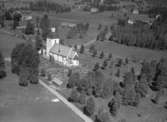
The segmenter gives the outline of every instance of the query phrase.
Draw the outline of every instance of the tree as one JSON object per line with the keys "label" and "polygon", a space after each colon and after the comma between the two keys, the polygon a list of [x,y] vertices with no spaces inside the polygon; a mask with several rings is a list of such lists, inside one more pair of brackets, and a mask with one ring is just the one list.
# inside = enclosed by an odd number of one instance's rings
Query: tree
{"label": "tree", "polygon": [[99,58],[102,59],[104,57],[104,53],[103,50],[100,54]]}
{"label": "tree", "polygon": [[145,74],[141,75],[141,76],[138,82],[136,83],[135,88],[136,92],[140,94],[141,97],[145,97],[148,91],[148,86],[147,79]]}
{"label": "tree", "polygon": [[80,75],[77,71],[77,73],[73,73],[69,78],[67,86],[68,88],[72,88],[76,86],[80,80]]}
{"label": "tree", "polygon": [[79,101],[78,102],[83,105],[86,103],[86,95],[82,93],[81,93],[78,99]]}
{"label": "tree", "polygon": [[96,97],[101,97],[102,95],[103,88],[104,82],[104,76],[102,72],[98,71],[95,72],[95,77],[93,78],[95,78],[93,86],[93,95]]}
{"label": "tree", "polygon": [[103,25],[99,24],[97,30],[101,30],[102,26]]}
{"label": "tree", "polygon": [[37,68],[33,69],[35,68],[30,68],[29,71],[29,75],[28,79],[31,84],[38,84],[38,69]]}
{"label": "tree", "polygon": [[80,79],[76,85],[77,85],[77,89],[78,91],[83,93],[87,91],[89,87],[89,84],[87,80],[85,79],[87,78],[83,78],[81,79]]}
{"label": "tree", "polygon": [[45,40],[50,32],[50,22],[49,18],[47,14],[45,14],[42,18],[40,22],[40,27],[42,30],[42,36],[44,40]]}
{"label": "tree", "polygon": [[67,99],[71,102],[78,102],[79,98],[78,100],[79,96],[79,95],[76,89],[73,89],[71,92],[71,94],[69,98]]}
{"label": "tree", "polygon": [[19,71],[19,85],[24,87],[27,86],[28,86],[28,81],[29,83],[28,78],[29,74],[28,70],[29,69],[22,66],[20,66]]}
{"label": "tree", "polygon": [[99,41],[103,41],[107,38],[104,37],[106,37],[106,33],[103,31],[101,31],[97,36],[96,40]]}
{"label": "tree", "polygon": [[30,21],[28,21],[25,29],[25,34],[30,35],[30,34],[34,34],[34,28],[35,28],[33,23]]}
{"label": "tree", "polygon": [[159,90],[163,88],[167,88],[167,81],[166,83],[167,77],[167,59],[161,59],[157,66],[156,72],[156,76],[154,84],[157,89]]}
{"label": "tree", "polygon": [[[11,57],[12,59],[12,63],[11,61],[12,67],[12,72],[15,73],[20,77],[27,75],[29,76],[24,77],[27,79],[23,80],[23,81],[27,81],[28,80],[31,82],[29,83],[37,84],[38,82],[38,71],[39,61],[40,63],[38,52],[34,49],[32,45],[28,44],[27,44],[21,43],[23,44],[15,45],[17,46],[13,49]],[[23,69],[21,70],[21,68],[25,68],[26,70],[25,72]],[[22,81],[22,78],[20,78],[21,80]]]}
{"label": "tree", "polygon": [[97,50],[95,48],[92,52],[92,57],[96,57],[97,53]]}
{"label": "tree", "polygon": [[37,33],[36,37],[35,46],[37,51],[41,50],[43,46],[42,38],[41,38],[39,33]]}
{"label": "tree", "polygon": [[105,61],[104,59],[101,69],[105,69],[106,68],[108,64],[108,60],[106,59]]}
{"label": "tree", "polygon": [[117,112],[118,112],[116,100],[113,98],[109,101],[108,105],[110,112],[112,116],[116,116]]}
{"label": "tree", "polygon": [[94,114],[96,105],[95,104],[93,97],[92,97],[88,98],[88,99],[86,103],[86,106],[84,108],[84,113],[89,116],[92,116]]}
{"label": "tree", "polygon": [[121,58],[117,58],[115,65],[115,66],[120,67],[122,64],[122,59]]}
{"label": "tree", "polygon": [[16,29],[17,26],[19,26],[19,22],[20,22],[22,16],[20,12],[14,12],[13,17],[13,29]]}
{"label": "tree", "polygon": [[80,49],[80,53],[83,54],[84,52],[84,45],[81,45]]}
{"label": "tree", "polygon": [[40,76],[45,77],[46,75],[46,71],[43,67],[40,72]]}
{"label": "tree", "polygon": [[108,112],[103,112],[105,111],[101,112],[97,112],[99,113],[95,116],[95,122],[111,122]]}
{"label": "tree", "polygon": [[124,77],[124,81],[125,87],[133,87],[134,86],[136,82],[134,73],[132,72],[129,72],[125,73]]}
{"label": "tree", "polygon": [[5,18],[4,11],[2,10],[0,10],[0,24],[2,28],[5,26]]}
{"label": "tree", "polygon": [[20,71],[19,66],[22,59],[22,55],[21,55],[24,48],[25,48],[25,44],[23,43],[19,44],[17,44],[13,49],[11,55],[11,67],[12,73],[14,73],[18,75],[19,75],[19,69]]}
{"label": "tree", "polygon": [[6,77],[5,64],[4,58],[1,52],[0,53],[0,79]]}
{"label": "tree", "polygon": [[99,68],[99,63],[96,63],[94,66],[93,71],[97,71]]}
{"label": "tree", "polygon": [[13,10],[9,9],[5,11],[5,19],[8,20],[12,20],[12,11]]}
{"label": "tree", "polygon": [[116,73],[115,76],[120,77],[120,68],[118,68]]}
{"label": "tree", "polygon": [[163,89],[162,89],[158,91],[157,90],[155,97],[151,99],[152,102],[156,104],[158,104],[160,98],[164,93]]}
{"label": "tree", "polygon": [[89,48],[89,52],[92,53],[93,53],[93,52],[95,49],[95,45],[91,45]]}
{"label": "tree", "polygon": [[126,122],[126,119],[121,119],[117,122]]}
{"label": "tree", "polygon": [[136,93],[134,88],[125,88],[125,90],[122,97],[122,104],[125,105],[137,106],[139,102],[140,98],[140,95],[137,93]]}
{"label": "tree", "polygon": [[72,74],[72,69],[68,69],[67,77],[68,76],[69,78]]}
{"label": "tree", "polygon": [[113,95],[113,89],[114,91],[113,86],[113,80],[109,79],[105,81],[103,87],[102,97],[105,98],[107,98]]}
{"label": "tree", "polygon": [[108,60],[111,60],[112,56],[112,53],[109,53],[108,56]]}

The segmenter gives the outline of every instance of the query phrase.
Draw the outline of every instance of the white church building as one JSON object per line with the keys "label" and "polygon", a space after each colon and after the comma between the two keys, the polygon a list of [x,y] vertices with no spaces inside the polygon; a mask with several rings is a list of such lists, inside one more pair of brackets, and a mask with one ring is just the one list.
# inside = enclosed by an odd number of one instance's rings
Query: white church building
{"label": "white church building", "polygon": [[58,62],[64,65],[69,67],[74,66],[79,66],[79,57],[77,53],[74,49],[73,47],[70,47],[60,44],[60,39],[58,38],[55,39],[51,38],[47,38],[46,43],[46,48],[39,52],[43,52],[43,56],[47,58],[48,59],[52,60],[56,62]]}

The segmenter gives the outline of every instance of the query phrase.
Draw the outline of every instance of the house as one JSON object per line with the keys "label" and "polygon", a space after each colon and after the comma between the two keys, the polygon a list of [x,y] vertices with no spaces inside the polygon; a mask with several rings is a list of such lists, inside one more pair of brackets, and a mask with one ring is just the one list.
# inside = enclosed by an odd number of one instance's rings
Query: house
{"label": "house", "polygon": [[139,10],[138,9],[134,9],[132,12],[133,14],[137,14],[138,15],[139,14]]}
{"label": "house", "polygon": [[52,82],[54,84],[57,86],[61,86],[63,83],[64,82],[60,80],[56,77],[53,77]]}
{"label": "house", "polygon": [[98,8],[91,8],[90,11],[92,13],[97,13],[99,11]]}
{"label": "house", "polygon": [[134,24],[134,21],[130,19],[128,19],[128,24]]}
{"label": "house", "polygon": [[149,25],[153,25],[152,24],[154,20],[154,19],[149,17],[148,15],[144,14],[134,14],[130,16],[129,17],[128,22],[129,24],[133,24],[140,21]]}
{"label": "house", "polygon": [[62,22],[61,25],[63,27],[67,27],[71,28],[76,27],[77,24],[68,22]]}

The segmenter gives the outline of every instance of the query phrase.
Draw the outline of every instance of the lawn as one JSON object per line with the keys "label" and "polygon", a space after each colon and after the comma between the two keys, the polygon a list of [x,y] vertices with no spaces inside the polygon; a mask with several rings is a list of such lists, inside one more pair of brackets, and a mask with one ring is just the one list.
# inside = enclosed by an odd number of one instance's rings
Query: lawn
{"label": "lawn", "polygon": [[[47,90],[40,85],[30,85],[29,83],[28,87],[20,87],[18,84],[18,77],[10,72],[10,63],[6,62],[7,77],[4,79],[0,79],[0,122],[84,122],[79,117],[68,108],[65,104],[61,102],[57,103],[53,103],[51,100],[57,98],[53,95]],[[18,43],[20,43],[24,41],[22,40],[6,34],[0,30],[0,38],[1,36],[0,43],[0,49],[3,53],[5,57],[11,56],[10,55],[13,48]]]}
{"label": "lawn", "polygon": [[167,58],[167,51],[165,50],[166,51],[161,51],[153,50],[142,48],[127,46],[123,45],[108,41],[103,41],[105,42],[97,42],[95,43],[97,50],[102,51],[102,50],[106,53],[112,53],[113,55],[125,58],[126,57],[134,57],[138,59],[152,60],[153,59],[157,60],[161,58],[162,57],[163,57]]}
{"label": "lawn", "polygon": [[57,98],[53,95],[47,90],[40,85],[30,85],[30,83],[28,87],[20,87],[18,84],[18,77],[10,72],[10,65],[11,64],[7,63],[7,67],[8,77],[5,78],[0,80],[0,121],[3,122],[84,122],[80,118],[69,109],[65,104],[61,102],[55,103],[51,102],[51,100]]}
{"label": "lawn", "polygon": [[16,44],[24,42],[24,40],[22,40],[13,36],[11,36],[5,33],[1,30],[0,31],[0,51],[2,51],[3,55],[6,57],[10,56],[11,53],[13,48],[14,48]]}

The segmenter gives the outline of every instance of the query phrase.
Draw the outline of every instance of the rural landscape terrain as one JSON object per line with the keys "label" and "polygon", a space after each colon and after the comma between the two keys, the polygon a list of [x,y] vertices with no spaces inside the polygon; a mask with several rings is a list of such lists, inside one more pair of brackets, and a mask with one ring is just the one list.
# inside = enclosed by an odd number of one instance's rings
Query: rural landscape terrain
{"label": "rural landscape terrain", "polygon": [[0,122],[167,122],[167,0],[0,0]]}

